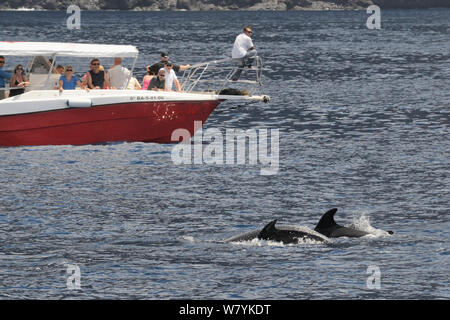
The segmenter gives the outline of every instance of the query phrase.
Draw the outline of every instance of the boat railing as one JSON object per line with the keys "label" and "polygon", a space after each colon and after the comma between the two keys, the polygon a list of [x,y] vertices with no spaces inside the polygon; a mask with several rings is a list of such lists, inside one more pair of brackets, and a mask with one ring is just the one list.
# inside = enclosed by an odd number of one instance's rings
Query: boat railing
{"label": "boat railing", "polygon": [[[196,64],[185,70],[180,82],[181,88],[184,92],[204,92],[220,94],[227,94],[231,90],[247,95],[262,95],[262,77],[263,65],[260,57],[256,56],[252,67],[241,67],[237,59],[228,58],[219,60],[215,60]],[[233,80],[233,75],[241,68],[241,73],[238,80]]]}

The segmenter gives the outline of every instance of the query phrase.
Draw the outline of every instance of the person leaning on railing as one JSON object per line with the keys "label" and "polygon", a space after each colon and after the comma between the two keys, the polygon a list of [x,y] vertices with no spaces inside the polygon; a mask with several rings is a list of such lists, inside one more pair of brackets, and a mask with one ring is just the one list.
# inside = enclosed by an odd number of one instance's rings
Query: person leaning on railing
{"label": "person leaning on railing", "polygon": [[[164,51],[165,52],[161,52],[161,60],[158,62],[152,65],[147,67],[150,71],[152,73],[156,75],[162,67],[163,69],[165,65],[169,60],[169,56],[168,52]],[[173,68],[174,72],[178,73],[179,71],[183,71],[188,69],[192,66],[190,64],[182,65],[173,64]]]}
{"label": "person leaning on railing", "polygon": [[175,73],[173,69],[173,64],[171,61],[167,61],[164,68],[160,69],[160,71],[164,71],[165,73],[165,86],[164,90],[167,91],[172,91],[173,84],[175,84],[177,92],[182,92],[181,87],[181,86]]}
{"label": "person leaning on railing", "polygon": [[5,80],[9,79],[11,78],[11,74],[4,71],[2,69],[5,63],[5,59],[4,56],[0,56],[0,100],[5,98],[7,96],[5,95],[6,91],[2,88],[5,88]]}

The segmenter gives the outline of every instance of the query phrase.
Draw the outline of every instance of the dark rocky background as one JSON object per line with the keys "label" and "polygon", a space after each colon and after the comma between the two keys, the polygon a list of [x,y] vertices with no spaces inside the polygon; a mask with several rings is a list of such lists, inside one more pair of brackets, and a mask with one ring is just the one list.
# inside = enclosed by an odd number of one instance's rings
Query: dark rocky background
{"label": "dark rocky background", "polygon": [[330,10],[353,9],[366,9],[370,4],[375,4],[382,8],[421,8],[444,7],[450,7],[450,0],[344,0],[8,0],[0,2],[0,9],[16,9],[22,7],[49,10],[66,10],[69,5],[73,4],[77,5],[83,10],[151,10],[155,11],[160,10]]}

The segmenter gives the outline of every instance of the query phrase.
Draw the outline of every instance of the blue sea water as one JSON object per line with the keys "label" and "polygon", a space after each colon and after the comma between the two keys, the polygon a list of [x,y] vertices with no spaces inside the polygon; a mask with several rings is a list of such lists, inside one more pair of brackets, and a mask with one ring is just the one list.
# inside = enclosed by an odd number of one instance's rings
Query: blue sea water
{"label": "blue sea water", "polygon": [[[367,13],[363,11],[322,12],[81,12],[81,30],[67,30],[65,12],[0,12],[0,41],[47,41],[131,44],[138,47],[137,77],[142,77],[146,65],[158,61],[160,49],[170,50],[171,60],[181,63],[194,63],[226,57],[229,53],[235,36],[245,24],[253,25],[255,46],[265,62],[264,90],[272,99],[270,103],[222,103],[210,117],[203,129],[279,129],[279,171],[276,175],[262,176],[258,165],[175,165],[170,158],[173,146],[148,143],[118,143],[102,145],[0,148],[0,299],[317,299],[449,299],[450,177],[450,10],[382,10],[381,31],[366,28]],[[285,245],[259,241],[243,244],[222,243],[225,238],[263,226],[272,220],[313,228],[323,213],[333,207],[339,208],[335,220],[345,225],[370,219],[370,228],[396,231],[393,236],[381,235],[357,239],[339,238],[329,245],[308,243]],[[69,264],[80,269],[80,290],[70,290],[67,285]],[[369,286],[372,265],[380,269],[379,289]],[[7,57],[6,69],[25,62],[22,58]]]}

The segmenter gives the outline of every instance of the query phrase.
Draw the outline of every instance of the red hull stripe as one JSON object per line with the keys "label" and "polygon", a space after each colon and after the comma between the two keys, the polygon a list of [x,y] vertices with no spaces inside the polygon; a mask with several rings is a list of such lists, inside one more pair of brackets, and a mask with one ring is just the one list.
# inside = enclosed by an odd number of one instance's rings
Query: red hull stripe
{"label": "red hull stripe", "polygon": [[88,108],[73,108],[36,113],[4,116],[0,117],[0,146],[47,145],[78,145],[122,141],[133,142],[137,141],[148,142],[171,143],[171,133],[178,128],[188,129],[194,135],[194,121],[205,121],[221,101],[215,100],[208,101],[172,102],[149,102],[107,105]]}

